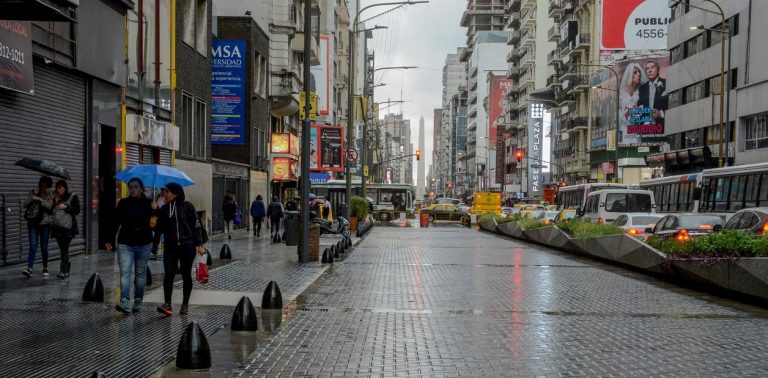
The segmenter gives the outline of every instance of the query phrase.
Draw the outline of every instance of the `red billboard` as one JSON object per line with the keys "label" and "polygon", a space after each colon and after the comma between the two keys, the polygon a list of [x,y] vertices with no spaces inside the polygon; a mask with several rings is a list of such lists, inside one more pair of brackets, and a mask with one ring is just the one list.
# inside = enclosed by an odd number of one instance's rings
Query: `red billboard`
{"label": "red billboard", "polygon": [[312,125],[310,139],[310,152],[311,156],[310,165],[312,171],[333,172],[344,172],[344,141],[345,131],[343,127],[339,126]]}
{"label": "red billboard", "polygon": [[497,140],[498,127],[505,128],[505,123],[508,107],[507,88],[512,85],[513,81],[503,76],[489,75],[490,78],[488,112],[489,128],[488,136],[489,140],[488,146],[495,145]]}
{"label": "red billboard", "polygon": [[606,50],[665,50],[667,46],[667,26],[670,21],[671,13],[668,0],[603,0],[602,13],[601,49]]}

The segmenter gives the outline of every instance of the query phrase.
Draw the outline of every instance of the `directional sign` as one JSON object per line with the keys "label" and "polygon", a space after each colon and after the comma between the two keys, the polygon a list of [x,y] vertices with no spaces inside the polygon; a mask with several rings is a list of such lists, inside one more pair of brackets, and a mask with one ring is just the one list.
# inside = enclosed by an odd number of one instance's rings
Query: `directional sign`
{"label": "directional sign", "polygon": [[346,152],[346,158],[348,162],[356,162],[358,159],[358,150],[354,148],[348,148]]}
{"label": "directional sign", "polygon": [[[310,120],[314,121],[317,117],[317,94],[314,92],[310,92]],[[306,99],[305,92],[299,92],[299,115],[300,119],[306,119],[305,109]]]}

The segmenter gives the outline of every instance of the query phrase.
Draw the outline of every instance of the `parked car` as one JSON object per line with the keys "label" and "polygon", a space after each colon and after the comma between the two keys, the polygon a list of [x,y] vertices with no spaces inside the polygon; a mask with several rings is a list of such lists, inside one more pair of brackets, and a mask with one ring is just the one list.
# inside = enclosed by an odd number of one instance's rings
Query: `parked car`
{"label": "parked car", "polygon": [[613,224],[622,228],[628,234],[643,239],[647,238],[648,234],[645,233],[646,228],[653,228],[656,224],[663,216],[662,214],[632,213],[626,213],[617,217]]}
{"label": "parked car", "polygon": [[577,213],[576,209],[563,209],[565,210],[560,210],[555,217],[555,222],[567,222],[572,219],[576,217]]}
{"label": "parked car", "polygon": [[450,198],[438,198],[436,204],[448,204],[457,205],[461,203],[461,201],[460,199]]}
{"label": "parked car", "polygon": [[540,210],[530,210],[522,212],[521,213],[521,214],[523,218],[532,219],[543,219],[544,216],[546,212],[546,210],[542,209]]}
{"label": "parked car", "polygon": [[725,224],[724,229],[739,229],[748,231],[754,233],[759,233],[768,234],[768,207],[760,207],[758,208],[748,208],[737,211]]}
{"label": "parked car", "polygon": [[654,227],[649,227],[644,230],[646,232],[662,238],[668,238],[673,237],[681,241],[687,240],[692,236],[698,236],[719,231],[723,226],[725,222],[723,217],[716,215],[684,214],[669,214],[658,220]]}
{"label": "parked car", "polygon": [[422,210],[422,213],[426,213],[429,214],[429,221],[432,222],[439,220],[459,221],[467,214],[461,211],[457,206],[450,204],[435,204],[427,207],[426,209]]}
{"label": "parked car", "polygon": [[624,213],[655,213],[655,201],[653,192],[648,190],[626,189],[604,189],[592,192],[588,195],[583,209],[581,209],[580,216],[587,219],[601,223],[613,222],[618,216]]}
{"label": "parked car", "polygon": [[555,222],[557,217],[557,215],[561,212],[554,210],[549,210],[539,213],[537,220],[538,219],[539,219],[543,220],[545,224],[551,224]]}

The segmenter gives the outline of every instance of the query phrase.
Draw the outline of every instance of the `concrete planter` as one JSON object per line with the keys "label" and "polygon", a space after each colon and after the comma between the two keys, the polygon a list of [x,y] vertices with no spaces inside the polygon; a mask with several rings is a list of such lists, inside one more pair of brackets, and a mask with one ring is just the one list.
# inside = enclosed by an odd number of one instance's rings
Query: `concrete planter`
{"label": "concrete planter", "polygon": [[670,260],[668,269],[671,274],[688,281],[719,288],[768,300],[768,258],[761,257],[741,258],[737,260],[728,260],[706,263],[702,259],[680,260]]}
{"label": "concrete planter", "polygon": [[518,239],[524,240],[528,240],[518,222],[514,221],[510,221],[508,222],[504,222],[498,225],[497,227],[501,234]]}
{"label": "concrete planter", "polygon": [[487,231],[495,233],[497,232],[497,224],[495,219],[489,219],[491,220],[486,220],[478,222],[479,225],[481,229]]}
{"label": "concrete planter", "polygon": [[532,241],[542,245],[570,252],[581,252],[579,248],[573,243],[571,238],[564,232],[555,226],[548,226],[524,231],[525,236]]}
{"label": "concrete planter", "polygon": [[596,257],[654,273],[665,273],[664,265],[667,260],[665,255],[646,244],[635,238],[625,234],[607,236],[584,239],[584,253]]}

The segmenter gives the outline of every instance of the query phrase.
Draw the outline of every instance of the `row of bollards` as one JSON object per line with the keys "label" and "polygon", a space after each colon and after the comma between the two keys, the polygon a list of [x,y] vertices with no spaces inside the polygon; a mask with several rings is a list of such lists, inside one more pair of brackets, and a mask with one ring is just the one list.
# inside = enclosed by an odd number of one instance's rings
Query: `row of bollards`
{"label": "row of bollards", "polygon": [[374,224],[374,222],[363,222],[358,225],[358,228],[356,234],[357,237],[362,237],[366,235],[373,228]]}
{"label": "row of bollards", "polygon": [[350,238],[346,237],[330,247],[325,249],[322,256],[322,263],[333,263],[333,259],[339,257],[341,252],[342,254],[352,247],[352,243]]}

